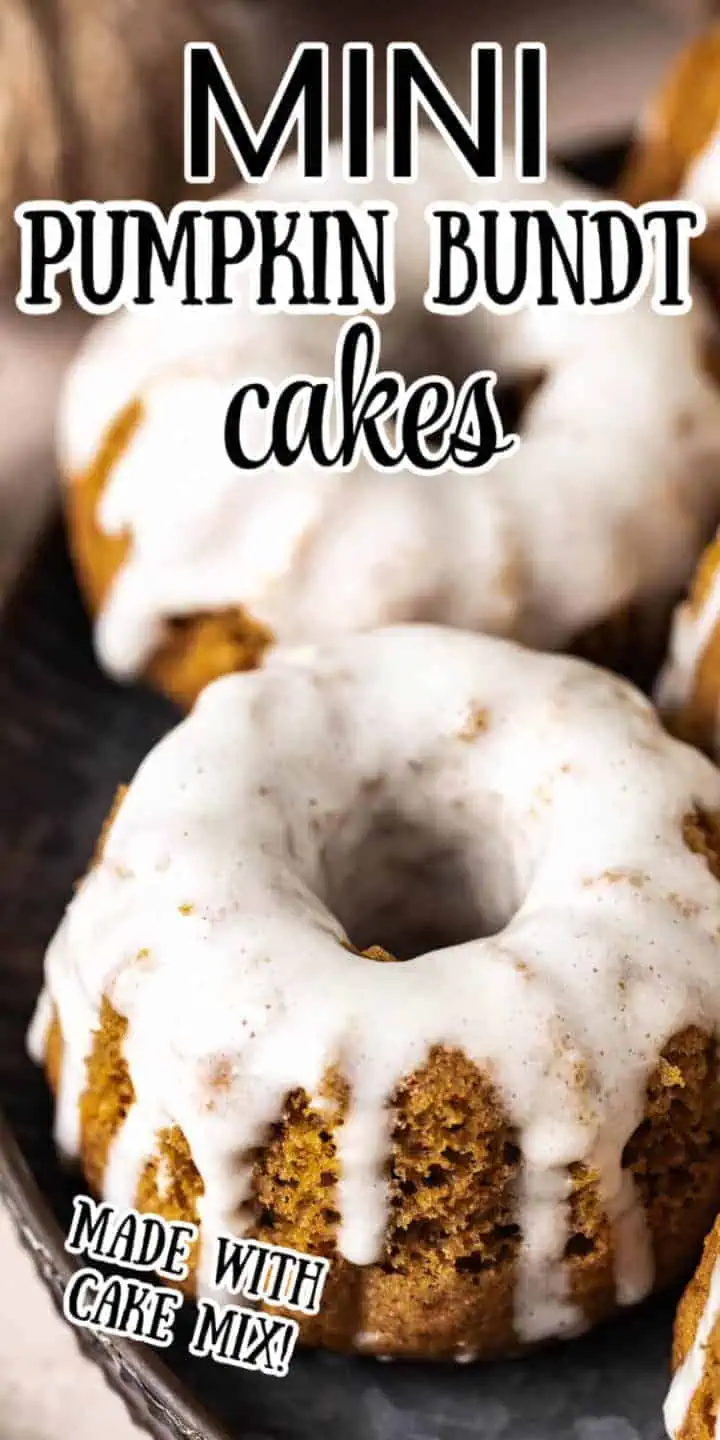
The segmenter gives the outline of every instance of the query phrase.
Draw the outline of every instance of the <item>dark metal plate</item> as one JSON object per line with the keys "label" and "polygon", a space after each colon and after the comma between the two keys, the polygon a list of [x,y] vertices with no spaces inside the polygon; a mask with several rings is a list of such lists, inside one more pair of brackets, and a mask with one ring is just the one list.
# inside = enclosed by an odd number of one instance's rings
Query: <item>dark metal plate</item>
{"label": "dark metal plate", "polygon": [[[0,623],[0,1195],[7,1201],[20,1234],[57,1301],[72,1267],[62,1248],[75,1181],[58,1166],[50,1136],[50,1108],[43,1078],[25,1056],[24,1035],[40,983],[43,951],[62,913],[75,878],[84,870],[117,785],[131,776],[143,755],[176,717],[171,705],[141,690],[118,690],[99,674],[92,657],[89,634],[58,525],[41,545]],[[489,1440],[661,1440],[674,1297],[664,1297],[578,1341],[505,1364],[472,1367],[395,1364],[309,1353],[297,1354],[287,1380],[275,1381],[190,1358],[180,1338],[162,1363],[145,1347],[78,1332],[78,1337],[141,1422],[158,1437],[253,1440]],[[581,169],[602,184],[612,179],[619,151],[607,151]]]}

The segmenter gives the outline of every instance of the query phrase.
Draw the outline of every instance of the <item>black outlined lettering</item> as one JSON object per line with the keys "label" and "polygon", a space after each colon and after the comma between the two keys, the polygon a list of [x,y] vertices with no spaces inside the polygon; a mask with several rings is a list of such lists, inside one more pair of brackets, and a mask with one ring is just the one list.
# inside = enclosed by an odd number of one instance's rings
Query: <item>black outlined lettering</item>
{"label": "black outlined lettering", "polygon": [[[282,1379],[287,1373],[299,1332],[299,1322],[291,1316],[272,1314],[274,1309],[316,1316],[329,1270],[329,1259],[254,1240],[227,1236],[219,1236],[214,1246],[214,1286],[247,1298],[252,1308],[222,1304],[213,1298],[200,1298],[189,1352],[194,1355]],[[66,1242],[67,1252],[139,1270],[153,1270],[177,1281],[187,1278],[189,1249],[198,1237],[197,1226],[127,1209],[122,1211],[84,1195],[75,1197],[72,1224]],[[162,1349],[173,1343],[175,1319],[184,1302],[182,1292],[133,1275],[107,1274],[93,1267],[78,1268],[64,1289],[63,1306],[64,1317],[73,1325],[110,1335],[124,1336]]]}
{"label": "black outlined lettering", "polygon": [[642,208],[642,221],[660,255],[660,263],[655,269],[654,306],[662,313],[682,313],[690,308],[692,303],[689,267],[689,241],[704,228],[703,217],[697,206],[671,201],[661,205],[649,204]]}
{"label": "black outlined lettering", "polygon": [[[401,468],[422,474],[447,470],[485,470],[517,447],[518,436],[505,435],[493,392],[498,378],[494,371],[474,372],[464,383],[458,395],[446,376],[424,376],[408,385],[400,372],[379,370],[381,339],[376,321],[366,318],[348,322],[341,330],[336,349],[333,377],[291,375],[279,386],[254,378],[237,388],[226,413],[225,448],[231,463],[243,470],[287,469],[303,459],[316,468],[350,471],[363,459],[376,471],[389,472]],[[263,433],[263,451],[250,453],[246,446],[247,433],[257,434],[258,427]],[[245,407],[252,400],[266,421],[250,428]]]}
{"label": "black outlined lettering", "polygon": [[20,227],[22,283],[17,306],[27,313],[49,313],[59,309],[60,302],[55,283],[58,275],[65,269],[75,244],[75,231],[73,222],[65,204],[46,205],[41,202],[28,202],[20,208],[20,219],[16,210],[16,219]]}
{"label": "black outlined lettering", "polygon": [[81,1194],[73,1200],[73,1222],[64,1246],[70,1254],[85,1254],[93,1260],[110,1262],[120,1267],[143,1271],[152,1271],[170,1280],[183,1280],[188,1274],[187,1259],[198,1232],[195,1225],[177,1221],[168,1221],[161,1217],[132,1210],[117,1210],[107,1202],[96,1202],[90,1197]]}
{"label": "black outlined lettering", "polygon": [[601,200],[586,205],[533,202],[477,207],[441,203],[427,207],[426,218],[430,231],[429,282],[424,305],[433,314],[463,314],[480,307],[494,313],[511,312],[529,306],[567,310],[618,312],[630,308],[649,293],[651,307],[659,314],[678,314],[690,308],[689,240],[703,228],[704,216],[697,206],[675,202],[635,209],[620,201]]}
{"label": "black outlined lettering", "polygon": [[249,1370],[255,1370],[272,1377],[283,1378],[287,1373],[299,1330],[297,1321],[263,1314],[231,1305],[222,1307],[213,1299],[202,1299],[199,1303],[193,1336],[188,1348],[192,1355]]}
{"label": "black outlined lettering", "polygon": [[547,168],[547,51],[544,43],[518,44],[515,50],[515,166],[518,179],[525,182],[538,182],[546,180]]}
{"label": "black outlined lettering", "polygon": [[188,183],[210,183],[216,178],[216,129],[220,130],[241,176],[247,181],[256,183],[268,180],[283,153],[293,129],[297,125],[302,172],[306,178],[323,178],[328,144],[328,47],[323,43],[299,44],[283,75],[259,130],[255,129],[216,46],[210,43],[189,43],[185,48],[185,178]]}
{"label": "black outlined lettering", "polygon": [[74,1326],[139,1340],[159,1348],[165,1348],[172,1343],[175,1316],[183,1303],[182,1294],[177,1290],[161,1287],[129,1277],[117,1276],[105,1278],[99,1270],[87,1268],[77,1271],[65,1289],[63,1299],[63,1314]]}
{"label": "black outlined lettering", "polygon": [[342,133],[343,155],[343,175],[346,180],[369,182],[373,180],[374,96],[374,45],[363,42],[345,44],[343,48],[343,126]]}
{"label": "black outlined lettering", "polygon": [[502,149],[502,51],[498,43],[476,43],[471,50],[471,113],[469,121],[417,43],[390,44],[388,53],[388,176],[395,181],[413,182],[417,177],[419,109],[423,109],[465,171],[477,179],[497,179],[500,173]]}

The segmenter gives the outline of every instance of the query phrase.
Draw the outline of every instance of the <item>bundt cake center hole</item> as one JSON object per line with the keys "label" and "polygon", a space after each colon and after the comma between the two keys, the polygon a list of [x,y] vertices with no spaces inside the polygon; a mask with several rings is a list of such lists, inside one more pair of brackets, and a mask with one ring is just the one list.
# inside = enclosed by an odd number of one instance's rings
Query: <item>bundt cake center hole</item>
{"label": "bundt cake center hole", "polygon": [[346,850],[342,846],[326,864],[325,903],[342,924],[353,949],[376,961],[406,961],[433,950],[448,948],[497,933],[512,917],[493,894],[489,893],[468,846],[456,838],[448,839],[386,815],[377,818],[360,842]]}
{"label": "bundt cake center hole", "polygon": [[540,370],[517,381],[503,381],[501,375],[495,392],[495,396],[504,431],[507,434],[520,432],[527,407],[544,382],[544,376]]}

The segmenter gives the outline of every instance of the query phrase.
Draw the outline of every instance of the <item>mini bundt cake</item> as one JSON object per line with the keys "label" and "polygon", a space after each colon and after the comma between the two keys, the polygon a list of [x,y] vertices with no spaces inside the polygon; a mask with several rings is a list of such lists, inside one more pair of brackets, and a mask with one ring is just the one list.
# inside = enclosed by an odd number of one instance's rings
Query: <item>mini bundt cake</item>
{"label": "mini bundt cake", "polygon": [[720,1218],[707,1238],[701,1262],[683,1297],[676,1317],[673,1350],[674,1379],[665,1406],[665,1421],[671,1440],[714,1440],[720,1428]]}
{"label": "mini bundt cake", "polygon": [[702,555],[687,599],[678,606],[672,621],[668,655],[657,684],[657,701],[671,728],[681,736],[711,753],[720,752],[718,721],[720,717],[720,533]]}
{"label": "mini bundt cake", "polygon": [[[720,395],[705,366],[710,324],[701,308],[671,317],[655,314],[648,296],[631,309],[613,314],[532,306],[497,314],[479,307],[461,318],[434,317],[433,355],[427,356],[427,205],[446,200],[489,206],[519,198],[509,158],[504,181],[485,186],[466,179],[441,142],[427,136],[421,147],[421,179],[412,186],[348,186],[337,150],[322,198],[388,201],[396,207],[397,301],[390,313],[380,316],[384,368],[436,370],[438,335],[451,327],[453,353],[531,394],[522,417],[522,444],[489,470],[380,473],[361,455],[354,469],[326,471],[302,457],[288,470],[240,470],[229,461],[224,442],[226,412],[237,386],[258,375],[279,387],[292,375],[332,376],[342,316],[262,313],[248,302],[251,272],[246,264],[233,279],[235,305],[183,308],[168,302],[104,321],[94,333],[71,373],[61,422],[61,456],[72,550],[94,616],[99,658],[118,679],[147,675],[185,704],[220,673],[252,667],[273,643],[312,643],[335,634],[404,621],[432,622],[516,638],[541,649],[571,648],[591,633],[601,655],[617,620],[652,630],[687,583],[698,553],[720,519]],[[293,201],[305,193],[293,167],[281,164],[262,192],[263,203]],[[557,205],[593,194],[555,172],[532,198]]]}
{"label": "mini bundt cake", "polygon": [[55,1091],[57,1145],[80,1162],[90,1187],[107,1200],[200,1225],[192,1285],[211,1279],[216,1236],[243,1233],[331,1259],[323,1309],[303,1327],[306,1342],[370,1353],[466,1358],[496,1354],[580,1330],[686,1271],[713,1219],[720,1182],[720,1097],[717,1046],[720,945],[720,774],[709,760],[664,732],[649,702],[623,681],[580,660],[530,653],[506,641],[420,625],[393,628],[272,655],[256,672],[223,678],[207,689],[188,718],[155,748],[122,796],[46,957],[46,981],[29,1040]]}
{"label": "mini bundt cake", "polygon": [[708,223],[706,231],[693,242],[696,257],[717,276],[720,266],[720,25],[716,25],[693,42],[682,55],[643,117],[620,185],[621,193],[628,202],[635,205],[666,198],[677,198],[697,203],[705,209]]}

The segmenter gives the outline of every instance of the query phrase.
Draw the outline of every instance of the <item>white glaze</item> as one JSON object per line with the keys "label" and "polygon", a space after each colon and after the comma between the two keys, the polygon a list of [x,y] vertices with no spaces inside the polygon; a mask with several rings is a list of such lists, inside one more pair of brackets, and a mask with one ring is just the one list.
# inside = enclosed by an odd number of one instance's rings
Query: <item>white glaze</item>
{"label": "white glaze", "polygon": [[[706,1348],[716,1324],[720,1318],[720,1264],[716,1261],[712,1273],[706,1304],[692,1345],[683,1363],[675,1373],[664,1407],[665,1424],[671,1440],[677,1440],[686,1422],[693,1398],[703,1378]],[[720,1412],[716,1418],[715,1432],[716,1438],[720,1433]]]}
{"label": "white glaze", "polygon": [[[130,551],[99,620],[96,639],[102,660],[120,678],[141,672],[160,640],[166,617],[241,604],[282,643],[299,643],[397,621],[422,620],[514,636],[540,648],[554,648],[637,599],[650,606],[674,593],[689,576],[698,551],[720,516],[720,399],[701,369],[700,351],[707,320],[700,310],[670,319],[655,315],[647,301],[616,315],[534,308],[500,316],[481,310],[444,324],[470,370],[492,365],[504,380],[547,374],[523,416],[523,444],[485,474],[379,475],[364,462],[348,474],[326,474],[299,462],[290,473],[240,473],[224,451],[224,418],[231,395],[241,382],[259,374],[279,384],[291,373],[331,375],[340,317],[262,316],[246,306],[250,280],[244,267],[235,279],[235,306],[184,310],[168,300],[146,313],[123,314],[99,325],[72,371],[61,418],[61,465],[71,481],[91,466],[111,422],[134,396],[143,400],[144,421],[113,469],[97,514],[103,530],[130,535]],[[293,166],[280,166],[259,199],[269,203],[303,198],[385,200],[397,205],[397,305],[382,321],[384,366],[432,372],[438,359],[427,351],[423,297],[427,276],[425,207],[442,199],[481,206],[528,198],[506,162],[507,178],[495,185],[471,185],[438,140],[428,137],[421,146],[420,180],[413,186],[350,186],[342,180],[338,153],[332,153],[333,176],[323,189],[298,181]],[[594,194],[556,173],[530,197],[559,204]]]}
{"label": "white glaze", "polygon": [[[642,1211],[621,1154],[642,1116],[647,1081],[667,1040],[690,1024],[718,1027],[719,885],[682,839],[683,818],[698,805],[720,808],[720,774],[708,760],[664,733],[649,702],[617,678],[577,661],[526,652],[506,642],[432,627],[400,627],[273,655],[257,673],[223,679],[205,691],[191,716],[159,745],[139,770],[109,832],[102,859],[84,880],[48,952],[39,1028],[47,1025],[49,995],[63,1027],[65,1059],[58,1108],[61,1143],[77,1150],[75,1114],[103,995],[129,1021],[125,1049],[140,1113],[119,1135],[109,1164],[113,1194],[129,1204],[155,1130],[177,1123],[186,1136],[206,1188],[200,1209],[206,1257],[218,1232],[243,1232],[250,1171],[239,1156],[262,1141],[293,1088],[317,1099],[327,1068],[337,1062],[351,1085],[350,1112],[339,1132],[341,1252],[356,1264],[369,1265],[381,1255],[387,1200],[383,1174],[390,1143],[392,1094],[436,1043],[459,1048],[492,1075],[520,1139],[523,1165],[518,1205],[523,1236],[516,1296],[516,1332],[526,1341],[577,1330],[583,1321],[569,1298],[563,1252],[567,1236],[568,1165],[583,1160],[599,1172],[602,1199],[615,1236],[618,1301],[635,1301],[652,1286],[652,1271]],[[418,925],[441,923],[443,945],[403,964],[380,964],[347,951],[343,942],[396,944],[392,922],[404,907]],[[219,1064],[228,1088],[213,1092],[210,1077]]]}

